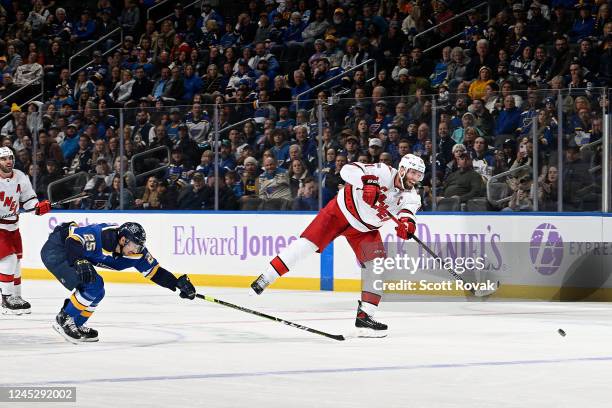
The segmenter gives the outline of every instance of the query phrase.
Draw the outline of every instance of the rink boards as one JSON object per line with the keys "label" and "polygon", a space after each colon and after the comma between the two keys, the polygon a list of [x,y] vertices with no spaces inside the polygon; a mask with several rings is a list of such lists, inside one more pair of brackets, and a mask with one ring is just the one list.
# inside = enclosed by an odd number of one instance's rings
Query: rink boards
{"label": "rink boards", "polygon": [[[24,253],[22,263],[25,279],[49,279],[53,277],[44,269],[39,252],[48,235],[58,223],[70,221],[86,224],[105,222],[122,223],[130,220],[141,223],[147,231],[147,247],[163,266],[177,274],[188,273],[196,284],[212,286],[245,287],[262,272],[272,257],[296,239],[314,217],[315,213],[295,213],[239,212],[223,213],[201,212],[55,212],[39,218],[28,213],[20,218],[20,226],[24,243]],[[472,239],[490,243],[501,242],[529,243],[540,231],[551,232],[565,243],[595,242],[608,243],[602,250],[612,251],[612,218],[598,214],[579,215],[563,214],[492,215],[488,214],[445,213],[420,215],[418,234],[423,241],[466,240]],[[602,263],[595,279],[578,280],[576,287],[567,287],[567,270],[576,259],[566,255],[554,270],[543,271],[534,264],[532,253],[503,258],[504,269],[513,273],[504,275],[498,297],[542,299],[553,298],[562,286],[565,291],[586,292],[589,300],[612,300],[612,269]],[[279,279],[274,287],[281,289],[360,291],[360,271],[351,249],[344,238],[339,238],[321,254],[315,254],[305,259],[283,279]],[[124,282],[142,282],[143,278],[133,272],[116,272],[104,271],[103,275],[107,281]],[[386,245],[394,245],[396,241],[394,226],[388,222],[380,231]],[[431,295],[439,294],[432,290]]]}

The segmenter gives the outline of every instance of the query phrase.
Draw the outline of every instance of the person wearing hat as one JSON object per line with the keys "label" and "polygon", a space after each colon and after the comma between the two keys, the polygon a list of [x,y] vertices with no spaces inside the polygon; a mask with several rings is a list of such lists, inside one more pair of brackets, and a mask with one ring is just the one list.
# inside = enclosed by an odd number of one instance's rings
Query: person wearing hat
{"label": "person wearing hat", "polygon": [[380,154],[383,150],[383,144],[382,140],[377,137],[376,137],[369,139],[368,148],[368,152],[372,159],[373,164],[374,163],[378,163]]}
{"label": "person wearing hat", "polygon": [[345,12],[343,8],[337,7],[334,11],[332,19],[332,23],[331,28],[333,28],[334,34],[339,40],[341,44],[345,42],[352,34],[353,28],[351,24],[348,20]]}
{"label": "person wearing hat", "polygon": [[78,22],[74,24],[73,30],[72,41],[77,42],[89,41],[89,40],[93,39],[95,33],[96,27],[95,21],[91,19],[89,11],[85,9],[81,13],[80,18]]}
{"label": "person wearing hat", "polygon": [[[178,209],[185,210],[202,210],[212,208],[214,208],[214,190],[212,193],[209,187],[206,185],[203,174],[199,172],[194,172],[190,184],[181,189],[177,201],[178,205]],[[209,202],[212,197],[213,203]]]}
{"label": "person wearing hat", "polygon": [[[526,33],[532,44],[544,44],[550,41],[550,28],[551,24],[550,19],[550,11],[547,6],[542,4],[537,1],[535,1],[530,4],[527,19]],[[546,15],[544,15],[544,9],[546,9]]]}
{"label": "person wearing hat", "polygon": [[344,148],[348,162],[352,162],[357,160],[357,157],[359,153],[360,146],[360,142],[358,138],[354,134],[349,134],[346,138]]}
{"label": "person wearing hat", "polygon": [[375,135],[382,129],[386,129],[393,122],[393,117],[389,113],[389,107],[387,102],[383,99],[379,99],[375,104],[374,113],[370,127],[370,134]]}
{"label": "person wearing hat", "polygon": [[325,36],[325,49],[324,56],[328,58],[331,67],[340,67],[344,55],[341,49],[338,48],[338,39],[333,35],[329,34]]}
{"label": "person wearing hat", "polygon": [[479,75],[477,79],[472,82],[469,87],[468,94],[471,99],[480,99],[484,97],[486,93],[486,86],[495,82],[492,78],[492,73],[491,69],[487,66],[482,66],[479,71]]}

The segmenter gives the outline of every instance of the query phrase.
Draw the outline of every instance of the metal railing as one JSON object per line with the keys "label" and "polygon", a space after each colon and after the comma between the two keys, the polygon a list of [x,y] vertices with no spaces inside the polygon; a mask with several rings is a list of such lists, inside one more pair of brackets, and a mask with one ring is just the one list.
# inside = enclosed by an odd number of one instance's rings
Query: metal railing
{"label": "metal railing", "polygon": [[168,0],[162,0],[162,1],[158,3],[147,9],[146,15],[146,19],[149,20],[151,15],[151,12],[155,9],[168,3],[170,1]]}
{"label": "metal railing", "polygon": [[[196,0],[188,4],[183,7],[183,10],[186,10],[191,7],[198,3],[201,3],[201,0]],[[175,13],[171,13],[167,15],[157,20],[156,19],[156,24],[161,22],[172,16]]]}
{"label": "metal railing", "polygon": [[[459,14],[458,14],[443,22],[427,29],[421,32],[416,34],[413,38],[413,47],[415,47],[417,43],[417,39],[425,35],[430,32],[435,30],[446,24],[449,24],[458,19],[465,16],[472,10],[476,10],[482,8],[486,6],[487,10],[487,22],[490,18],[490,7],[489,2],[483,2],[479,4]],[[464,34],[461,32],[451,38],[455,38],[458,36]],[[449,40],[448,38],[445,42]],[[423,51],[426,52],[427,50]]]}
{"label": "metal railing", "polygon": [[4,102],[10,98],[11,97],[19,93],[28,87],[36,82],[41,81],[41,85],[42,84],[44,76],[44,74],[43,73],[43,77],[34,79],[23,85],[8,95],[0,99],[0,103]]}
{"label": "metal railing", "polygon": [[255,122],[255,119],[253,118],[248,118],[243,120],[227,126],[219,130],[219,134],[223,133],[225,131],[233,128],[239,126],[248,122]]}
{"label": "metal railing", "polygon": [[374,69],[373,78],[376,78],[377,74],[377,63],[375,59],[369,59],[361,63],[319,84],[314,87],[295,96],[293,99],[296,105],[296,112],[299,108],[300,98],[305,95],[311,93],[327,84],[336,80],[344,76],[348,73],[368,64],[374,63]]}
{"label": "metal railing", "polygon": [[[40,99],[42,103],[43,96],[43,92],[40,93],[35,95],[20,105],[19,104],[19,109],[21,109],[25,106],[38,99]],[[0,123],[4,123],[4,120],[13,114],[13,112],[9,112],[0,118]],[[21,90],[22,88],[18,89]]]}
{"label": "metal railing", "polygon": [[[87,182],[89,178],[88,173],[81,171],[81,172],[69,175],[61,178],[50,183],[47,187],[47,194],[48,198],[51,202],[55,202],[65,198],[70,197],[78,193],[81,193]],[[68,184],[70,190],[66,196],[67,197],[55,197],[52,193],[53,188],[58,185],[62,185],[63,184]],[[79,179],[84,180],[84,183],[76,183]],[[75,183],[66,183],[73,180],[75,180]]]}
{"label": "metal railing", "polygon": [[166,151],[167,163],[171,162],[170,161],[171,157],[170,149],[166,146],[161,146],[133,155],[130,160],[130,171],[138,178],[142,178],[146,177],[151,174],[154,174],[158,172],[167,168],[170,164],[165,164],[154,169],[149,170],[142,173],[136,174],[134,170],[136,166],[136,159],[147,156],[154,156],[156,152]]}
{"label": "metal railing", "polygon": [[92,59],[84,65],[73,71],[72,63],[74,59],[88,50],[95,46],[99,45],[103,41],[110,37],[119,33],[120,35],[120,42],[103,53],[104,56],[107,55],[119,47],[120,47],[123,42],[123,27],[117,27],[116,29],[105,35],[86,47],[80,50],[69,58],[68,67],[71,76],[72,76],[88,66],[95,60]]}
{"label": "metal railing", "polygon": [[531,168],[531,164],[526,164],[515,168],[496,175],[492,176],[487,180],[486,189],[487,197],[487,201],[494,206],[498,206],[506,202],[510,201],[512,195],[498,200],[493,197],[492,196],[490,185],[500,179],[526,169]]}

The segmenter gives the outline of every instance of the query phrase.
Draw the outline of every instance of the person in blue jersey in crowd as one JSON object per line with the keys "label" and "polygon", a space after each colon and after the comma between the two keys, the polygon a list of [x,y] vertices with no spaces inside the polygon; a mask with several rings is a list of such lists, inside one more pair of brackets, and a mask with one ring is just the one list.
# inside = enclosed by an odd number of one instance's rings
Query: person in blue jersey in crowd
{"label": "person in blue jersey in crowd", "polygon": [[128,222],[120,225],[102,223],[79,227],[76,222],[58,224],[41,249],[41,257],[46,268],[73,294],[64,303],[54,322],[53,327],[64,339],[74,344],[98,341],[98,332],[84,325],[105,295],[104,282],[94,266],[117,270],[135,268],[146,278],[161,286],[174,291],[178,290],[181,298],[194,299],[196,291],[186,274],[178,278],[159,265],[158,261],[145,249],[146,233],[139,223]]}

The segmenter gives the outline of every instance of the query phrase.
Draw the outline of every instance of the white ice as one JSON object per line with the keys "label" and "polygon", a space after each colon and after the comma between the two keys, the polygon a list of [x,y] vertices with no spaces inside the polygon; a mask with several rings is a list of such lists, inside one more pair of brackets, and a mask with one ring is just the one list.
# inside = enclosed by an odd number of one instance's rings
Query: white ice
{"label": "white ice", "polygon": [[[100,331],[100,343],[73,345],[64,341],[50,326],[67,292],[55,281],[29,281],[24,283],[24,295],[33,305],[32,316],[0,316],[0,342],[2,349],[0,385],[69,385],[77,387],[77,404],[28,404],[35,407],[222,407],[377,407],[494,407],[611,407],[609,386],[612,373],[612,305],[599,303],[555,303],[433,302],[385,303],[377,316],[391,327],[388,339],[350,339],[341,343],[201,300],[188,301],[154,285],[106,284],[106,296],[89,324]],[[333,333],[352,333],[357,294],[268,290],[260,297],[249,297],[245,289],[199,288],[200,292]],[[568,334],[562,338],[556,331],[562,327]],[[0,404],[0,406],[29,406],[25,404]]]}

